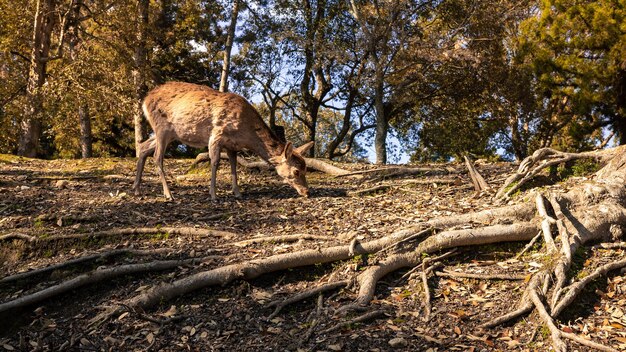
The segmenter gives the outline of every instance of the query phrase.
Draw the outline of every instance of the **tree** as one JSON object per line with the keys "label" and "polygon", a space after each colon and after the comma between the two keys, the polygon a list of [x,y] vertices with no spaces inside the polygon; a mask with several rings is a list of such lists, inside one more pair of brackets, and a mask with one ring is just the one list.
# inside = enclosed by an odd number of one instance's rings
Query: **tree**
{"label": "tree", "polygon": [[37,0],[35,5],[34,24],[32,35],[29,72],[26,87],[26,104],[24,113],[24,117],[21,123],[21,132],[17,154],[25,156],[32,157],[36,156],[39,151],[39,141],[42,131],[43,107],[43,97],[41,93],[41,89],[46,79],[46,67],[50,58],[53,31],[57,23],[56,19],[57,7],[57,0]]}
{"label": "tree", "polygon": [[228,76],[230,71],[231,59],[231,54],[233,43],[235,37],[237,25],[237,21],[239,12],[239,0],[232,0],[232,6],[230,22],[227,32],[227,37],[224,52],[223,64],[222,69],[219,90],[220,92],[224,92],[228,91]]}
{"label": "tree", "polygon": [[565,144],[572,146],[572,141],[580,148],[591,148],[602,138],[598,132],[602,127],[608,127],[615,133],[620,144],[626,143],[626,111],[625,104],[626,70],[625,33],[622,25],[626,19],[626,4],[621,1],[595,1],[591,2],[560,0],[541,1],[537,10],[537,14],[524,23],[522,29],[524,39],[520,45],[520,50],[534,71],[541,99],[555,106],[555,114],[549,116],[542,122],[548,129],[565,132],[559,138],[571,138]]}

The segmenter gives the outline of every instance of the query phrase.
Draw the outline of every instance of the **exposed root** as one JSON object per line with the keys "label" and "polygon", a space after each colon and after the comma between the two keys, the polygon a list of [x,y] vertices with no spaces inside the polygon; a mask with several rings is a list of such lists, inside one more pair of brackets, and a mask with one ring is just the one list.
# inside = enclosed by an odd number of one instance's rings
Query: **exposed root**
{"label": "exposed root", "polygon": [[147,250],[141,250],[129,248],[124,248],[101,252],[84,256],[59,263],[49,266],[4,277],[5,278],[0,279],[0,283],[6,283],[21,280],[35,276],[44,274],[79,264],[81,264],[92,261],[101,260],[111,257],[125,255],[145,256],[171,252],[167,248]]}
{"label": "exposed root", "polygon": [[179,260],[156,261],[145,263],[124,265],[103,269],[98,269],[88,273],[80,275],[74,278],[25,296],[0,304],[0,316],[11,310],[34,304],[83,286],[96,283],[116,277],[133,274],[157,271],[168,270],[182,265],[186,265],[201,262],[205,258],[195,259]]}
{"label": "exposed root", "polygon": [[575,153],[570,153],[562,152],[549,148],[543,148],[534,152],[533,154],[522,161],[517,171],[508,178],[496,194],[496,199],[508,197],[519,189],[523,185],[544,169],[551,166],[578,159],[589,158],[594,158],[604,160],[612,158],[617,151],[615,149],[611,150],[605,150]]}
{"label": "exposed root", "polygon": [[266,305],[267,308],[272,307],[276,307],[274,311],[267,319],[271,319],[278,315],[281,310],[285,307],[291,304],[296,303],[314,296],[324,292],[333,290],[345,287],[349,284],[349,280],[345,280],[341,281],[335,282],[325,284],[308,290],[295,295],[287,299],[280,301],[272,301]]}
{"label": "exposed root", "polygon": [[464,160],[473,184],[474,188],[477,192],[482,192],[490,188],[488,184],[485,180],[480,174],[477,170],[474,165],[467,156],[464,156]]}
{"label": "exposed root", "polygon": [[424,168],[404,167],[400,167],[396,166],[394,167],[386,167],[374,169],[350,172],[336,176],[338,177],[359,176],[363,176],[385,178],[389,178],[413,175],[446,175],[452,172],[443,168]]}
{"label": "exposed root", "polygon": [[619,352],[619,351],[610,347],[587,340],[579,336],[572,333],[569,333],[561,331],[560,333],[562,337],[564,337],[576,342],[582,345],[599,350],[599,351],[614,352]]}
{"label": "exposed root", "polygon": [[548,255],[557,251],[557,249],[551,232],[550,225],[556,223],[556,220],[547,214],[547,212],[544,201],[544,197],[539,192],[536,197],[536,205],[539,215],[542,219],[541,226],[543,237],[547,247]]}
{"label": "exposed root", "polygon": [[564,352],[568,349],[566,345],[561,338],[561,332],[555,324],[551,316],[547,311],[545,306],[543,302],[539,296],[536,290],[531,290],[530,297],[541,318],[549,329],[551,333],[552,343],[555,351]]}
{"label": "exposed root", "polygon": [[556,317],[581,293],[587,284],[600,277],[603,276],[610,271],[626,267],[626,258],[621,260],[612,262],[599,267],[589,275],[579,281],[572,284],[564,289],[565,293],[553,310],[552,314]]}
{"label": "exposed root", "polygon": [[20,233],[11,233],[4,235],[0,236],[0,241],[19,240],[24,240],[28,242],[34,242],[38,239],[36,237]]}
{"label": "exposed root", "polygon": [[271,236],[255,238],[250,239],[233,243],[233,245],[240,247],[244,247],[251,244],[268,243],[284,243],[295,242],[303,240],[322,240],[326,241],[332,238],[328,236],[313,235],[309,234],[295,234],[293,235],[289,235]]}
{"label": "exposed root", "polygon": [[183,236],[191,236],[200,238],[207,237],[221,237],[227,239],[237,237],[237,234],[225,231],[211,229],[190,227],[162,227],[158,228],[126,228],[95,232],[65,235],[57,235],[37,239],[36,242],[49,242],[62,240],[81,239],[88,239],[112,237],[123,236],[143,235],[164,234]]}
{"label": "exposed root", "polygon": [[523,275],[501,274],[485,274],[467,273],[455,272],[447,270],[442,271],[437,271],[433,274],[440,277],[463,278],[477,279],[486,280],[510,280],[508,281],[526,280],[529,275]]}
{"label": "exposed root", "polygon": [[596,249],[594,250],[601,249],[626,249],[626,242],[620,242],[618,243],[601,243],[593,246],[592,249]]}

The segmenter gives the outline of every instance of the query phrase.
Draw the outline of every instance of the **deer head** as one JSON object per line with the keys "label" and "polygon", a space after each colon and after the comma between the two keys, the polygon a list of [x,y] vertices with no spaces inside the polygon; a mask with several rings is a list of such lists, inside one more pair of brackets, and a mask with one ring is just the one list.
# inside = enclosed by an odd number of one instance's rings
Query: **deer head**
{"label": "deer head", "polygon": [[270,158],[270,161],[274,166],[278,175],[284,180],[282,181],[293,187],[301,196],[308,197],[309,193],[308,185],[306,179],[306,164],[304,159],[301,155],[313,146],[314,142],[310,142],[294,149],[291,142],[287,142],[283,151],[280,155]]}

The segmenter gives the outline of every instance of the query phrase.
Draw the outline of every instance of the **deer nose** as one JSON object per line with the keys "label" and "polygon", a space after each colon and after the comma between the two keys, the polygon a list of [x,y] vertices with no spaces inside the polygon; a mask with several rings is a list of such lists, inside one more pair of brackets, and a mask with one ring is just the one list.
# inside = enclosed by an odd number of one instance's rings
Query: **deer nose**
{"label": "deer nose", "polygon": [[300,193],[301,195],[302,196],[306,198],[309,198],[309,190],[307,189],[308,190],[304,190]]}

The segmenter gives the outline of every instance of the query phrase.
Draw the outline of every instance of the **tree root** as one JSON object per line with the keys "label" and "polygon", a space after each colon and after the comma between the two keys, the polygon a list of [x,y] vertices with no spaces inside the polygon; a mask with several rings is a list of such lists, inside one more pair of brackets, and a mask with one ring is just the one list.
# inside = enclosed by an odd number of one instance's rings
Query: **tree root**
{"label": "tree root", "polygon": [[4,235],[0,236],[0,241],[21,240],[23,240],[29,242],[33,242],[37,241],[37,237],[32,236],[30,235],[19,233],[11,233]]}
{"label": "tree root", "polygon": [[55,235],[46,237],[36,238],[34,240],[28,239],[32,243],[42,243],[65,240],[86,239],[91,239],[112,237],[125,236],[145,235],[164,234],[184,236],[189,236],[201,238],[208,237],[219,237],[227,239],[239,236],[235,233],[224,231],[211,229],[190,227],[162,227],[158,228],[129,228],[115,229],[95,232],[64,235]]}
{"label": "tree root", "polygon": [[132,274],[167,270],[175,268],[179,266],[200,262],[206,258],[195,259],[179,260],[155,261],[147,263],[123,265],[104,269],[98,269],[88,273],[80,275],[72,279],[25,296],[0,304],[0,315],[6,314],[8,311],[38,303],[50,298],[83,286],[96,283],[116,277]]}
{"label": "tree root", "polygon": [[75,265],[98,260],[102,260],[111,257],[125,255],[145,256],[171,252],[166,248],[147,250],[143,250],[127,248],[101,252],[80,257],[42,268],[10,275],[0,279],[0,283],[8,283],[48,273]]}
{"label": "tree root", "polygon": [[482,192],[490,188],[488,184],[485,180],[480,174],[477,170],[474,165],[467,156],[464,156],[464,160],[474,187],[475,191]]}
{"label": "tree root", "polygon": [[486,274],[466,273],[456,272],[445,270],[443,272],[439,271],[434,272],[435,275],[440,277],[461,278],[477,279],[486,280],[506,280],[510,281],[525,280],[528,278],[528,275],[523,275],[501,274]]}
{"label": "tree root", "polygon": [[497,192],[495,198],[498,199],[508,197],[545,168],[574,160],[586,158],[594,158],[605,161],[611,159],[619,152],[618,148],[577,153],[570,153],[562,152],[549,148],[543,148],[534,152],[533,154],[522,161],[517,171],[509,177]]}
{"label": "tree root", "polygon": [[329,240],[334,239],[329,236],[314,235],[308,234],[296,234],[292,235],[269,236],[265,237],[254,238],[233,243],[233,245],[240,247],[244,247],[251,244],[268,243],[268,242],[275,243],[283,243],[296,242],[302,240]]}

